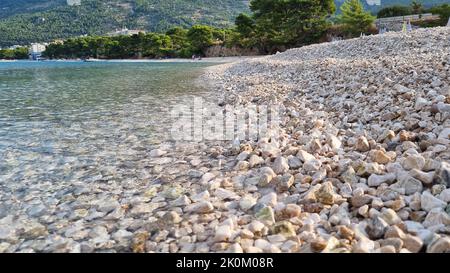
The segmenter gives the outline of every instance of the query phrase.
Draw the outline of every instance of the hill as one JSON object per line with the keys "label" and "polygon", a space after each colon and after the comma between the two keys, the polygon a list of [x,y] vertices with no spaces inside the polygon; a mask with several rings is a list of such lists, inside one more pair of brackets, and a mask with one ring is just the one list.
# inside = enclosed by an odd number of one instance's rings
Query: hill
{"label": "hill", "polygon": [[[82,35],[100,35],[124,27],[149,31],[164,31],[173,26],[189,27],[195,24],[205,24],[220,27],[232,26],[235,16],[242,12],[248,12],[249,1],[237,0],[102,0],[81,0],[81,6],[69,6],[66,0],[0,0],[0,47],[33,42],[42,42]],[[378,0],[362,0],[366,7],[374,13],[383,7],[396,4],[410,5],[411,0],[381,0],[381,5],[374,5]],[[422,1],[427,6],[449,2],[447,0],[428,0]],[[335,0],[338,8],[345,0]]]}
{"label": "hill", "polygon": [[196,24],[206,24],[219,27],[230,26],[239,12],[248,11],[248,2],[240,0],[134,0],[125,1],[121,0],[109,0],[105,1],[95,0],[82,0],[80,6],[70,6],[63,0],[44,1],[32,0],[2,0],[0,6],[0,46],[23,44],[35,41],[45,41],[82,35],[104,34],[110,31],[124,27],[152,31],[163,31],[175,25],[187,27]]}
{"label": "hill", "polygon": [[48,10],[55,7],[65,5],[67,0],[0,0],[0,18],[2,18],[21,13],[29,13]]}

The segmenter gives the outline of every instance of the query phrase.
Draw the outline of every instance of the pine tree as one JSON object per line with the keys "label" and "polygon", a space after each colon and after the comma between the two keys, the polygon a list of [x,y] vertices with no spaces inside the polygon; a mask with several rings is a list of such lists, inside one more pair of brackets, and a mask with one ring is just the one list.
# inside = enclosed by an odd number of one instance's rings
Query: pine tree
{"label": "pine tree", "polygon": [[423,6],[422,3],[416,0],[414,0],[413,2],[412,0],[411,6],[413,14],[421,14],[423,10]]}
{"label": "pine tree", "polygon": [[343,24],[346,31],[353,36],[368,32],[369,28],[375,22],[375,17],[368,12],[364,10],[362,3],[358,0],[346,0],[341,7],[342,14],[338,16],[338,21]]}
{"label": "pine tree", "polygon": [[262,52],[273,53],[277,51],[282,51],[287,48],[300,46],[317,42],[323,37],[329,25],[328,17],[335,13],[335,4],[333,0],[252,0],[250,3],[250,8],[253,13],[252,18],[255,26],[253,32],[255,33],[256,43]]}

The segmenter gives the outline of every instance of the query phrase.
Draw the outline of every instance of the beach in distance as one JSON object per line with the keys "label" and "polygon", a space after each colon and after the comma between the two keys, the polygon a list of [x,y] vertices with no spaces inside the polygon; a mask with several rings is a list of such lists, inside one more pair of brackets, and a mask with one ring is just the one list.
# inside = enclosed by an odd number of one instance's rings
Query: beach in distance
{"label": "beach in distance", "polygon": [[[175,58],[153,59],[88,59],[84,60],[80,59],[63,59],[47,60],[43,60],[43,62],[78,62],[82,61],[89,62],[98,62],[121,63],[228,63],[250,59],[258,58],[264,56],[232,56],[228,57],[204,57],[200,58],[196,57],[195,59],[187,58]],[[17,61],[26,62],[30,60],[0,60],[0,62],[12,62]]]}

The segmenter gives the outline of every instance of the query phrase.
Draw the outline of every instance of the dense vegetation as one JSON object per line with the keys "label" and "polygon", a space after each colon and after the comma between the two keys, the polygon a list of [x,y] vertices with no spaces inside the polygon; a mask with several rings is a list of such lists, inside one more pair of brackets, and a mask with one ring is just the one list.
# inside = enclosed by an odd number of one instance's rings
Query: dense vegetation
{"label": "dense vegetation", "polygon": [[338,17],[338,22],[342,24],[344,29],[348,34],[353,36],[357,35],[361,33],[365,33],[369,32],[370,28],[375,21],[375,17],[370,14],[369,12],[365,11],[363,6],[360,0],[347,0],[341,7],[341,13]]}
{"label": "dense vegetation", "polygon": [[443,4],[445,5],[436,6],[429,9],[428,11],[434,14],[439,14],[440,16],[440,20],[437,25],[444,26],[447,24],[450,17],[450,4]]}
{"label": "dense vegetation", "polygon": [[[203,24],[220,27],[229,27],[238,13],[247,10],[247,5],[241,0],[126,0],[109,0],[105,1],[95,0],[82,0],[82,6],[67,6],[64,1],[42,1],[41,6],[30,5],[30,12],[25,12],[28,5],[23,4],[22,10],[18,10],[18,6],[9,1],[5,3],[1,0],[0,10],[9,10],[9,16],[5,18],[5,13],[0,13],[0,46],[8,46],[18,44],[27,44],[33,42],[42,42],[68,38],[83,35],[103,35],[111,31],[125,27],[132,29],[140,29],[148,31],[165,31],[174,26],[178,26],[187,28],[197,24]],[[48,5],[48,10],[42,7]],[[35,0],[26,0],[33,2]]]}
{"label": "dense vegetation", "polygon": [[[373,25],[375,17],[365,10],[362,0],[345,0],[341,6],[338,16],[334,16],[336,9],[334,0],[251,0],[250,5],[251,14],[242,13],[236,17],[234,28],[220,28],[203,25],[195,25],[189,28],[177,27],[171,28],[164,33],[151,32],[130,36],[119,36],[91,35],[81,36],[50,44],[44,54],[49,58],[104,58],[108,59],[135,58],[143,58],[190,57],[194,55],[205,55],[211,46],[220,46],[233,49],[233,52],[248,52],[248,50],[262,54],[272,53],[325,40],[327,35],[342,36],[346,38],[358,36],[362,33],[374,33]],[[419,1],[415,1],[409,6],[393,6],[380,11],[379,17],[390,15],[395,16],[401,13],[405,15],[415,12],[432,12],[441,15],[443,19],[439,22],[422,22],[423,26],[445,25],[450,14],[450,5],[442,5],[427,9]],[[137,9],[151,9],[147,4],[146,0],[134,1]],[[16,55],[9,51],[3,54],[4,58],[11,58]],[[108,20],[117,20],[121,19],[110,16]],[[101,17],[91,19],[102,21]],[[93,1],[92,5],[99,4]]]}
{"label": "dense vegetation", "polygon": [[288,0],[278,1],[254,0],[250,2],[250,8],[253,13],[251,16],[244,14],[240,14],[236,20],[236,27],[239,34],[240,45],[246,47],[257,47],[261,53],[271,53],[291,47],[299,46],[316,42],[322,38],[326,31],[330,23],[327,19],[335,12],[335,5],[333,0],[314,0],[308,1]]}
{"label": "dense vegetation", "polygon": [[[375,17],[365,10],[361,0],[346,0],[340,8],[340,12],[333,26],[330,18],[335,12],[334,0],[312,0],[308,1],[296,0],[252,0],[250,3],[251,15],[243,13],[236,17],[234,28],[222,29],[204,25],[196,25],[188,29],[177,27],[170,29],[165,33],[140,33],[139,35],[110,37],[94,35],[85,37],[71,38],[63,43],[54,43],[47,47],[46,56],[50,58],[144,58],[189,57],[193,55],[204,55],[208,48],[214,45],[245,50],[254,49],[261,54],[273,53],[295,47],[322,41],[331,29],[339,29],[339,35],[346,37],[353,37],[358,36],[362,33],[371,33]],[[444,5],[433,8],[433,12],[443,14],[450,11],[450,6]],[[416,4],[407,9],[411,10],[424,7]]]}
{"label": "dense vegetation", "polygon": [[379,11],[377,15],[378,18],[382,18],[393,17],[410,15],[413,13],[411,8],[410,6],[406,6],[394,5],[396,6],[392,6],[384,8]]}
{"label": "dense vegetation", "polygon": [[51,44],[46,51],[46,55],[51,58],[134,58],[189,57],[193,54],[204,55],[206,50],[213,45],[219,45],[244,49],[257,48],[260,53],[270,53],[283,50],[288,48],[317,42],[323,37],[330,23],[326,20],[335,12],[335,6],[333,0],[313,0],[309,1],[287,0],[251,0],[250,5],[253,15],[241,14],[236,18],[236,29],[221,29],[203,25],[196,25],[189,29],[177,28],[171,29],[164,34],[152,33],[131,36],[107,37],[96,36],[92,37],[82,37],[68,40],[64,43]]}
{"label": "dense vegetation", "polygon": [[[141,58],[154,58],[177,57],[187,58],[195,54],[203,54],[206,49],[212,45],[217,44],[225,45],[227,41],[224,39],[231,30],[224,30],[202,25],[197,25],[188,30],[178,27],[168,30],[165,34],[157,33],[139,33],[138,35],[109,37],[103,36],[94,36],[71,38],[62,43],[53,43],[48,46],[45,53],[46,57],[53,58],[104,58],[108,59]],[[230,34],[227,36],[232,39],[233,35]]]}
{"label": "dense vegetation", "polygon": [[35,12],[44,11],[60,6],[65,5],[67,0],[0,0],[0,18],[2,18],[22,13],[31,13]]}
{"label": "dense vegetation", "polygon": [[0,60],[2,59],[11,60],[16,59],[14,60],[23,59],[28,59],[28,48],[26,47],[18,47],[20,48],[12,49],[0,49]]}

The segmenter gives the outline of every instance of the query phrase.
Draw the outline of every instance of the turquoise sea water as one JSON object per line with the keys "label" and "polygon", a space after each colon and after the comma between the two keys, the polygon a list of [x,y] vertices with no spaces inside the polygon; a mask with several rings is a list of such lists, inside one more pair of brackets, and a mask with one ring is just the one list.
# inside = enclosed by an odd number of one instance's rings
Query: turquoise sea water
{"label": "turquoise sea water", "polygon": [[142,167],[139,163],[140,159],[145,158],[154,145],[167,137],[171,106],[184,101],[192,95],[205,95],[209,90],[193,85],[193,81],[208,64],[194,63],[124,63],[96,62],[92,63],[76,62],[0,62],[0,187],[5,187],[11,190],[15,182],[32,183],[38,181],[47,181],[53,183],[63,180],[72,180],[87,181],[93,177],[114,171],[123,173],[137,171]]}

